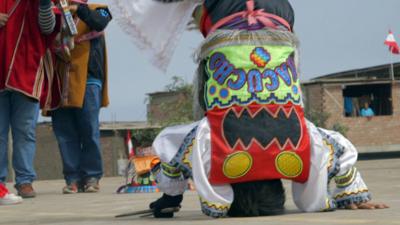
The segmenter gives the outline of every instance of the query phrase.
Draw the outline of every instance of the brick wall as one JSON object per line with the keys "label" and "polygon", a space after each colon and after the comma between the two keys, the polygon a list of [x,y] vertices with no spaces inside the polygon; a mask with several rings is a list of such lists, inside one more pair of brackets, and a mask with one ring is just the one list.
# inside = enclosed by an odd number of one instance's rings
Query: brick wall
{"label": "brick wall", "polygon": [[[51,124],[39,124],[37,128],[37,148],[35,160],[35,169],[38,176],[38,180],[63,179],[61,158],[57,142],[52,129]],[[101,131],[101,142],[104,172],[104,176],[117,176],[117,160],[125,155],[126,148],[124,139],[125,131],[120,130],[116,131]]]}
{"label": "brick wall", "polygon": [[173,112],[169,112],[168,110],[175,110],[173,107],[167,107],[173,105],[177,102],[185,101],[187,98],[184,93],[170,91],[172,92],[164,92],[153,94],[150,95],[150,99],[147,109],[148,107],[148,119],[151,123],[156,124],[162,123],[169,120]]}
{"label": "brick wall", "polygon": [[[343,103],[342,84],[324,84],[322,87],[321,84],[311,84],[306,87],[309,96],[312,96],[312,99],[319,98],[322,100],[322,107],[324,112],[328,112],[330,116],[327,122],[327,127],[332,127],[334,123],[339,123],[349,128],[347,136],[356,147],[362,152],[391,151],[396,151],[400,150],[400,83],[395,83],[392,88],[393,110],[393,115],[387,116],[376,116],[369,120],[363,117],[345,117],[343,114]],[[310,104],[311,107],[318,107],[318,104]],[[324,90],[321,92],[320,86]],[[312,100],[317,102],[319,100]]]}
{"label": "brick wall", "polygon": [[311,109],[317,112],[321,112],[323,108],[323,100],[321,97],[323,94],[323,88],[321,84],[317,84],[313,85],[310,85],[306,87],[302,87],[303,94],[305,107],[309,109]]}
{"label": "brick wall", "polygon": [[37,147],[35,159],[35,169],[39,180],[63,179],[62,170],[61,158],[57,142],[53,132],[52,127],[48,124],[38,124],[36,133],[37,141],[36,145]]}

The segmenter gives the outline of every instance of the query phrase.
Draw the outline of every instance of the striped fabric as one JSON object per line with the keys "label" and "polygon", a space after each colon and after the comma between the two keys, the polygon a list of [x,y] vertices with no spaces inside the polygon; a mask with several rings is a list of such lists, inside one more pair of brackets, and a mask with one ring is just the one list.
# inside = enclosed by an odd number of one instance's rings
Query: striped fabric
{"label": "striped fabric", "polygon": [[143,186],[127,186],[123,193],[150,193],[159,192],[159,190],[156,185],[153,186],[147,185]]}
{"label": "striped fabric", "polygon": [[56,23],[55,16],[52,10],[52,6],[50,1],[47,2],[42,0],[40,3],[39,10],[39,25],[41,30],[43,34],[49,34],[53,32]]}

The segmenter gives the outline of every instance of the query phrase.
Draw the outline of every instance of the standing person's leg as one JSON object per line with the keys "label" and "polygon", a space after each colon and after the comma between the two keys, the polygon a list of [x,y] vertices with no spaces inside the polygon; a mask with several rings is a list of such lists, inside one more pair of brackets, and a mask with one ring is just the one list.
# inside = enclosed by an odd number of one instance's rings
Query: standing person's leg
{"label": "standing person's leg", "polygon": [[3,92],[0,92],[0,125],[0,183],[5,183],[8,173],[8,137],[10,121],[10,92],[6,91],[1,91]]}
{"label": "standing person's leg", "polygon": [[34,170],[34,158],[36,150],[36,126],[39,113],[39,102],[18,92],[11,92],[11,125],[13,140],[13,165],[16,177],[16,187],[20,196],[24,198],[28,198],[36,196],[31,184],[36,178],[36,174]]}
{"label": "standing person's leg", "polygon": [[8,176],[8,137],[10,122],[11,98],[11,93],[8,91],[2,91],[0,94],[0,153],[0,205],[4,205],[17,204],[22,202],[22,198],[13,194],[9,192],[5,185],[7,174]]}
{"label": "standing person's leg", "polygon": [[80,160],[82,151],[79,126],[78,128],[77,123],[77,111],[80,109],[65,108],[61,108],[52,112],[52,123],[54,131],[59,147],[63,165],[63,172],[65,181],[67,185],[63,189],[63,194],[77,193],[81,182],[80,173]]}
{"label": "standing person's leg", "polygon": [[82,145],[83,149],[81,157],[81,177],[86,181],[85,188],[85,192],[96,192],[99,190],[98,181],[102,177],[103,173],[102,155],[100,145],[99,115],[101,104],[101,88],[97,85],[87,85],[86,88],[84,102],[83,107],[80,111],[79,122],[79,127],[81,131]]}

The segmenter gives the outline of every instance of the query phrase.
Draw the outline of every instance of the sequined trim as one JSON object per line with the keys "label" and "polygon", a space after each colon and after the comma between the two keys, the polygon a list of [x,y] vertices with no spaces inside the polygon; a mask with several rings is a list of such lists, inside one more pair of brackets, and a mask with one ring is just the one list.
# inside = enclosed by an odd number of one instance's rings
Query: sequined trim
{"label": "sequined trim", "polygon": [[343,192],[339,194],[338,194],[334,197],[337,198],[335,199],[342,198],[349,196],[356,195],[370,191],[367,189],[361,189],[357,191],[345,192]]}
{"label": "sequined trim", "polygon": [[188,146],[183,154],[183,156],[182,163],[188,168],[192,169],[191,157],[193,149],[193,146],[195,142],[195,139],[193,139],[189,146]]}
{"label": "sequined trim", "polygon": [[323,142],[329,149],[330,152],[328,168],[328,181],[329,183],[331,179],[337,175],[340,169],[339,158],[344,154],[345,148],[345,147],[338,142],[332,137],[324,131],[322,129],[318,129],[319,133],[323,136],[324,141]]}
{"label": "sequined trim", "polygon": [[177,178],[181,176],[181,170],[180,172],[179,168],[169,165],[171,164],[165,163],[161,163],[161,165],[162,171],[164,175],[170,178]]}
{"label": "sequined trim", "polygon": [[173,165],[175,167],[179,168],[185,178],[190,178],[192,175],[192,166],[191,162],[193,147],[195,143],[195,138],[197,131],[197,126],[191,130],[185,138],[180,148],[169,164],[169,165]]}
{"label": "sequined trim", "polygon": [[209,216],[217,218],[222,217],[226,217],[230,207],[230,205],[224,205],[217,203],[212,203],[200,197],[200,200],[202,212],[208,216]]}
{"label": "sequined trim", "polygon": [[329,149],[329,153],[328,168],[327,166],[328,171],[332,171],[332,168],[334,160],[334,149],[332,144],[328,143],[329,142],[325,139],[324,138],[323,142]]}
{"label": "sequined trim", "polygon": [[343,192],[335,196],[335,199],[338,207],[341,208],[342,208],[351,204],[358,204],[369,201],[371,200],[371,196],[368,190],[369,189],[361,189],[357,191],[347,192]]}
{"label": "sequined trim", "polygon": [[321,211],[327,212],[328,211],[332,211],[336,209],[337,207],[336,201],[333,199],[327,198],[326,201],[326,205],[324,210]]}
{"label": "sequined trim", "polygon": [[334,179],[336,184],[338,188],[344,188],[352,184],[356,177],[357,173],[357,169],[354,167],[353,167],[343,175],[341,176],[336,176]]}

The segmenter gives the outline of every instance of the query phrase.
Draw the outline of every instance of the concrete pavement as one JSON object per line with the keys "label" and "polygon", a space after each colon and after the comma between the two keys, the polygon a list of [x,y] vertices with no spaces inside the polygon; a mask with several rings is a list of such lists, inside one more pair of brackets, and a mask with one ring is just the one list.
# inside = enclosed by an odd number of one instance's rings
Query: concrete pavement
{"label": "concrete pavement", "polygon": [[[241,224],[245,225],[268,224],[280,225],[311,224],[400,224],[400,159],[361,161],[357,165],[372,193],[374,201],[387,203],[392,208],[383,210],[339,210],[334,212],[320,213],[302,213],[296,210],[291,198],[289,182],[285,182],[287,197],[286,207],[288,212],[284,215],[269,217],[213,219],[201,214],[197,196],[195,192],[186,192],[182,210],[172,219],[161,219],[132,217],[119,219],[113,217],[118,214],[147,208],[149,203],[160,196],[160,193],[142,194],[115,194],[115,189],[124,182],[122,178],[104,178],[101,183],[101,192],[96,194],[89,194],[83,193],[72,195],[62,195],[61,190],[64,184],[62,180],[34,182],[34,186],[38,193],[37,199],[26,199],[21,205],[7,206],[0,206],[0,225],[7,225],[37,224],[50,225],[108,225],[112,224],[123,225],[131,225],[135,224],[146,225],[154,225],[159,224],[168,225],[183,224],[181,225],[212,224],[220,225],[225,224]],[[11,189],[11,184],[7,186]]]}

